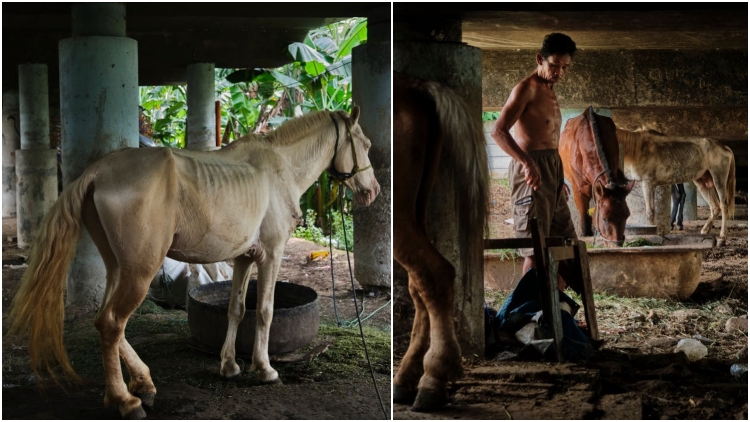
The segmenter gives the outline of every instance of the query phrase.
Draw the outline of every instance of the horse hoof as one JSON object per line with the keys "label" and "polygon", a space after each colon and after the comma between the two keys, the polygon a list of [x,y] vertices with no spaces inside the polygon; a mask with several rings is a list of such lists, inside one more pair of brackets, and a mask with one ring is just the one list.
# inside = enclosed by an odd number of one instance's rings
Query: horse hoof
{"label": "horse hoof", "polygon": [[419,389],[413,404],[412,411],[423,412],[438,410],[444,407],[448,402],[448,398],[445,392],[439,392],[435,390],[427,389]]}
{"label": "horse hoof", "polygon": [[132,410],[123,415],[123,419],[130,420],[138,420],[145,419],[147,415],[146,416],[146,411],[144,410],[142,406],[137,406]]}
{"label": "horse hoof", "polygon": [[263,384],[272,385],[283,385],[283,383],[281,379],[277,377],[276,379],[269,380],[263,381],[265,380],[261,380],[262,385]]}
{"label": "horse hoof", "polygon": [[410,405],[414,403],[417,394],[415,390],[399,385],[394,385],[393,402],[397,404],[401,404]]}
{"label": "horse hoof", "polygon": [[146,392],[144,393],[136,394],[134,395],[140,399],[141,399],[141,403],[144,408],[149,410],[154,408],[153,407],[155,398],[155,393],[150,392]]}
{"label": "horse hoof", "polygon": [[726,239],[720,238],[718,239],[717,240],[717,247],[721,247],[725,246],[726,242]]}

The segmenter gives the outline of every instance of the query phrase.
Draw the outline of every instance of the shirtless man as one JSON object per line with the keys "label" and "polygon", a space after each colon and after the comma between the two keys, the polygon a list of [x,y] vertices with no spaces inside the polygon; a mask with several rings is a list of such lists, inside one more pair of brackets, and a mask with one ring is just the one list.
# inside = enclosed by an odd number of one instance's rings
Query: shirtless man
{"label": "shirtless man", "polygon": [[[570,65],[576,46],[571,38],[560,33],[546,35],[540,53],[536,54],[537,69],[515,86],[500,114],[492,133],[494,140],[513,159],[509,168],[509,183],[512,189],[513,215],[516,237],[531,237],[528,221],[533,217],[537,218],[542,236],[562,236],[568,238],[577,238],[564,192],[563,168],[558,149],[562,118],[553,85],[561,80]],[[524,249],[520,253],[525,256],[524,273],[535,265],[532,249]],[[562,277],[558,277],[558,288],[562,290],[565,285]],[[510,129],[515,126],[515,140],[510,133]]]}

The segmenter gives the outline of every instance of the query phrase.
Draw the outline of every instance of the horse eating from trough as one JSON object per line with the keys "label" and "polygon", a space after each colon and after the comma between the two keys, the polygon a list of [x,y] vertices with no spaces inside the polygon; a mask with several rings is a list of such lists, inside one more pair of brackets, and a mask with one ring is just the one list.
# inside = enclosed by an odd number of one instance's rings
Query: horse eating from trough
{"label": "horse eating from trough", "polygon": [[[274,287],[285,244],[302,216],[298,199],[325,169],[353,191],[356,205],[368,206],[381,190],[367,157],[371,143],[357,123],[360,108],[354,107],[352,113],[321,111],[291,120],[266,136],[249,135],[218,151],[206,152],[169,149],[126,149],[115,151],[89,166],[78,179],[68,185],[43,221],[30,255],[29,266],[11,306],[12,333],[29,332],[28,348],[32,370],[38,375],[42,370],[55,375],[55,362],[70,379],[78,378],[68,360],[63,342],[64,298],[68,265],[83,227],[87,229],[103,259],[107,272],[105,293],[94,323],[100,334],[105,373],[105,406],[117,406],[123,418],[145,418],[145,408],[152,407],[156,391],[150,372],[123,335],[129,315],[142,303],[152,280],[165,256],[190,263],[210,263],[235,258],[228,314],[229,325],[221,355],[220,375],[229,378],[241,373],[234,356],[237,327],[245,313],[245,299],[252,263],[258,266],[257,324],[251,369],[258,370],[261,382],[279,382],[278,373],[271,367],[268,354],[269,331],[273,313]],[[120,364],[121,357],[131,376],[129,386],[124,382]]]}
{"label": "horse eating from trough", "polygon": [[592,220],[588,213],[589,205],[592,195],[595,200],[595,218],[593,223],[605,241],[605,246],[622,246],[625,238],[624,233],[627,219],[630,214],[626,199],[635,182],[627,180],[619,166],[619,150],[615,125],[611,118],[596,114],[590,106],[583,114],[569,120],[561,134],[559,148],[566,179],[572,184],[574,200],[580,216],[582,236],[592,236]]}
{"label": "horse eating from trough", "polygon": [[618,141],[624,146],[624,171],[629,178],[641,181],[648,221],[654,224],[654,187],[661,185],[670,185],[693,181],[701,194],[710,206],[710,216],[700,233],[707,234],[713,226],[713,223],[721,212],[722,224],[717,245],[722,246],[726,240],[726,220],[734,217],[736,180],[735,176],[735,159],[731,149],[710,138],[696,137],[669,136],[653,131],[641,130],[632,132],[618,128]]}
{"label": "horse eating from trough", "polygon": [[[461,353],[454,324],[454,282],[468,279],[469,272],[483,268],[483,233],[486,226],[489,177],[485,141],[479,116],[471,114],[464,100],[453,91],[437,83],[418,79],[399,73],[394,73],[394,204],[394,259],[408,271],[408,290],[416,308],[409,347],[394,378],[394,402],[413,405],[413,410],[426,411],[438,408],[446,403],[447,384],[462,375]],[[453,175],[458,233],[457,246],[460,253],[461,274],[441,255],[428,236],[426,226],[428,200],[438,171]]]}

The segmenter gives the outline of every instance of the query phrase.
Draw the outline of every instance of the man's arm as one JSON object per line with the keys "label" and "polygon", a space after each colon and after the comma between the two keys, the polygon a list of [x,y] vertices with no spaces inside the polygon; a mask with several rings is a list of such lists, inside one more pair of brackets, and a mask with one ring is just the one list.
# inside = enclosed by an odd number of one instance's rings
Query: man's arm
{"label": "man's arm", "polygon": [[536,191],[540,183],[540,172],[536,164],[525,151],[523,151],[510,134],[510,130],[522,115],[526,107],[533,97],[533,88],[525,81],[521,81],[512,91],[491,133],[491,135],[500,148],[518,162],[522,164],[524,169],[526,183]]}

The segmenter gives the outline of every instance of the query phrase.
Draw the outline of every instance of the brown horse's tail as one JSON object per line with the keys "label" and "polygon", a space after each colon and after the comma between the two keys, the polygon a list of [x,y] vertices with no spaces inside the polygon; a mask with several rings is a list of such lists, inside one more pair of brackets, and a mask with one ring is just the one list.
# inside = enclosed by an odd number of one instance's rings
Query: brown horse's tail
{"label": "brown horse's tail", "polygon": [[735,193],[736,187],[735,164],[735,160],[733,152],[728,147],[724,147],[730,152],[731,156],[731,160],[730,164],[729,173],[726,185],[726,200],[729,202],[726,204],[728,219],[734,219],[735,211]]}
{"label": "brown horse's tail", "polygon": [[455,200],[458,221],[462,279],[467,280],[469,271],[483,268],[484,236],[488,226],[489,170],[484,133],[482,127],[480,115],[473,113],[461,96],[453,91],[435,83],[426,83],[425,87],[435,102],[445,153],[449,160],[441,161],[445,163],[449,161],[454,174]]}
{"label": "brown horse's tail", "polygon": [[52,208],[45,216],[38,231],[31,250],[28,265],[19,289],[13,300],[9,316],[12,322],[9,334],[22,335],[28,331],[28,348],[32,370],[37,377],[43,371],[50,374],[53,379],[57,380],[53,367],[57,361],[63,372],[71,380],[78,381],[79,378],[69,363],[63,342],[64,300],[68,266],[74,255],[82,226],[81,207],[93,178],[91,174],[85,173],[81,177],[66,187]]}

